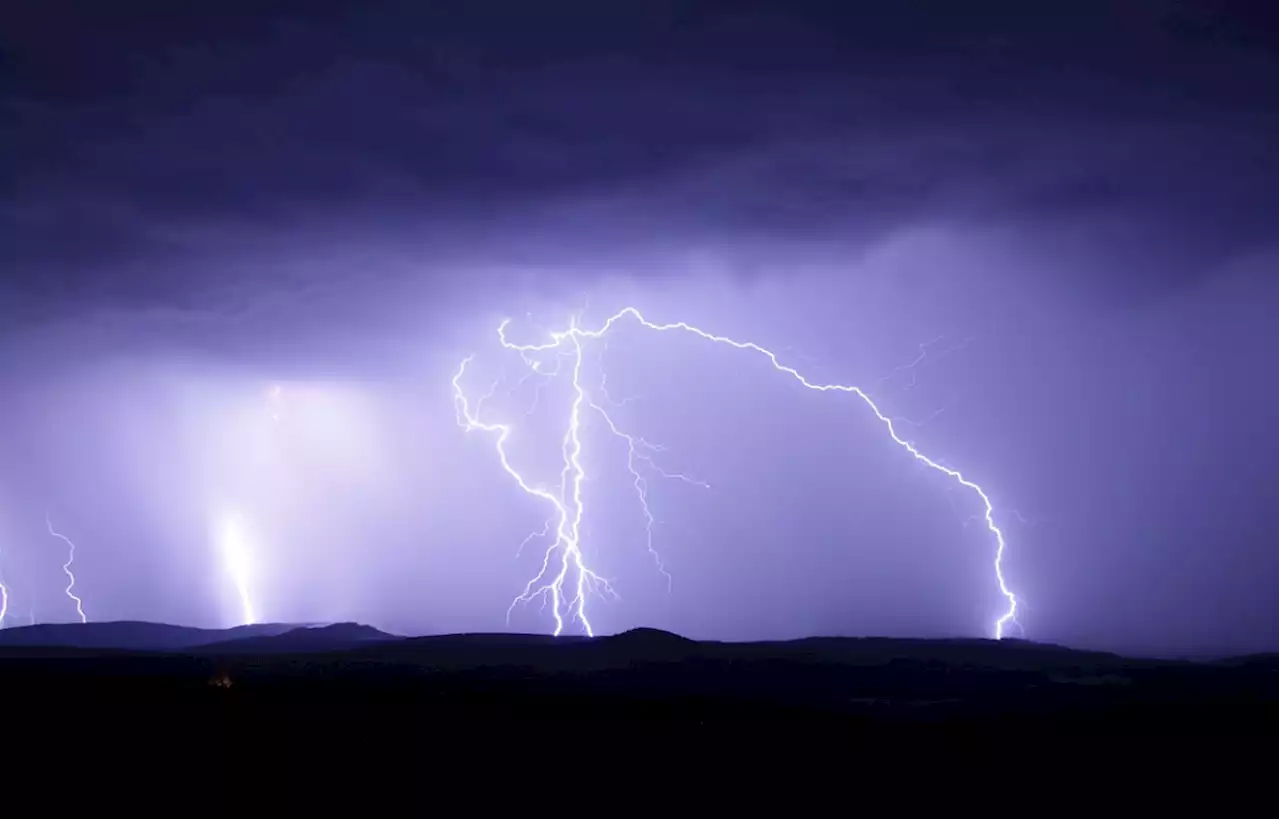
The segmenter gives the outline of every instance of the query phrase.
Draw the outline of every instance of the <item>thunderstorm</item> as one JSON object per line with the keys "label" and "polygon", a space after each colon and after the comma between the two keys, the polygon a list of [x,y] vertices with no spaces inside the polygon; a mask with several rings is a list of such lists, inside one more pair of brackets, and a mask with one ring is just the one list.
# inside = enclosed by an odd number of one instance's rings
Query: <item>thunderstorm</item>
{"label": "thunderstorm", "polygon": [[[545,553],[540,570],[513,600],[507,618],[516,606],[539,599],[550,609],[556,636],[575,623],[590,637],[596,633],[587,611],[589,596],[618,597],[608,580],[589,566],[582,549],[582,526],[585,510],[582,426],[584,415],[591,411],[602,416],[609,431],[627,444],[627,466],[647,524],[646,543],[658,570],[671,582],[653,543],[654,518],[648,505],[646,472],[707,488],[706,482],[660,469],[652,458],[662,447],[621,430],[603,405],[616,406],[602,385],[597,390],[603,400],[596,400],[582,381],[584,349],[589,342],[602,341],[619,322],[630,319],[648,331],[685,333],[709,342],[764,356],[776,372],[788,376],[811,391],[853,394],[884,429],[890,441],[919,463],[943,475],[975,496],[982,508],[981,518],[995,545],[992,564],[995,582],[1006,606],[991,627],[995,639],[1003,639],[1010,627],[1020,628],[1017,618],[1019,600],[1008,584],[1002,567],[1007,545],[1004,533],[996,521],[994,507],[988,493],[967,475],[928,457],[899,433],[894,422],[863,389],[853,385],[813,382],[798,370],[781,362],[774,352],[755,343],[717,335],[685,322],[653,323],[634,307],[625,307],[594,329],[582,328],[573,319],[567,329],[551,332],[547,341],[529,344],[514,343],[507,335],[509,320],[501,322],[496,332],[502,349],[517,353],[528,369],[524,378],[559,375],[562,356],[571,363],[568,373],[573,395],[560,442],[561,465],[559,485],[549,489],[531,481],[512,465],[506,447],[515,426],[481,419],[485,396],[472,403],[461,384],[474,357],[463,358],[451,382],[460,426],[467,431],[490,433],[500,465],[522,491],[548,505],[550,517],[542,530],[531,533],[525,540],[555,534]],[[557,356],[557,368],[545,373],[536,354],[553,353]]]}

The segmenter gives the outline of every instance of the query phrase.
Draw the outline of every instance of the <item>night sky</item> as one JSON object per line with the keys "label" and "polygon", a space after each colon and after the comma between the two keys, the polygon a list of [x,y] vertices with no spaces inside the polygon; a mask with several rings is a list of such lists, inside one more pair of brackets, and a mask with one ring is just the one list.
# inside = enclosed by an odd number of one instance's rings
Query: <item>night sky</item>
{"label": "night sky", "polygon": [[[90,620],[140,619],[219,627],[243,620],[218,531],[230,514],[245,522],[256,617],[282,621],[357,620],[400,633],[552,629],[538,602],[506,612],[540,564],[544,543],[516,548],[548,515],[503,472],[490,434],[459,429],[450,380],[468,354],[467,395],[485,402],[486,421],[514,424],[510,460],[540,483],[557,481],[572,384],[549,380],[533,417],[520,356],[502,349],[495,328],[528,345],[575,320],[594,328],[623,306],[767,347],[812,380],[861,385],[920,450],[981,484],[1009,541],[1003,567],[1029,639],[1138,653],[1215,654],[1277,647],[1277,388],[1268,351],[1276,328],[1276,8],[1265,3],[1137,0],[1130,2],[386,2],[253,4],[16,0],[0,10],[0,572],[10,592],[7,626],[76,619],[63,571],[65,544],[47,533],[45,516],[76,543],[75,586]],[[589,603],[598,633],[649,625],[701,638],[744,639],[849,634],[988,636],[1003,607],[976,495],[912,461],[855,396],[806,391],[758,355],[625,323],[583,351],[583,383],[623,405],[612,414],[631,433],[664,446],[657,462],[711,486],[650,479],[655,540],[671,586],[650,557],[622,443],[594,415],[582,428],[585,505],[581,548],[619,596]]]}

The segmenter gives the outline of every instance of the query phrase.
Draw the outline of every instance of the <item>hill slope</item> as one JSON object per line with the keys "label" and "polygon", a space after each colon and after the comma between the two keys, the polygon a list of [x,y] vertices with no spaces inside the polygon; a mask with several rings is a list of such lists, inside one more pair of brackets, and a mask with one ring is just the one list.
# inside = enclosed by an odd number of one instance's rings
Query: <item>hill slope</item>
{"label": "hill slope", "polygon": [[278,635],[297,627],[296,625],[272,623],[248,625],[225,629],[206,629],[142,621],[115,621],[109,622],[42,624],[0,629],[0,653],[9,648],[36,647],[40,648],[109,649],[148,651],[181,651],[209,644],[242,638]]}
{"label": "hill slope", "polygon": [[339,623],[326,626],[308,627],[298,627],[276,634],[249,636],[196,646],[191,649],[200,654],[235,654],[242,653],[265,654],[283,654],[303,652],[348,650],[371,643],[404,639],[384,632],[369,626],[355,623]]}
{"label": "hill slope", "polygon": [[[231,687],[237,708],[293,709],[310,703],[332,713],[390,706],[437,720],[554,719],[738,720],[747,716],[878,724],[954,724],[1015,719],[1027,724],[1051,723],[1074,730],[1100,721],[1163,730],[1239,733],[1271,729],[1276,720],[1276,654],[1207,663],[1139,659],[1012,640],[925,640],[829,638],[759,643],[700,642],[648,628],[600,638],[553,638],[542,635],[479,634],[400,638],[354,622],[311,628],[274,624],[216,631],[141,622],[19,628],[1,633],[0,674],[15,700],[60,692],[62,701],[92,708],[94,702],[159,702],[176,697],[217,704],[209,692]],[[56,638],[59,644],[41,649],[40,638]]]}

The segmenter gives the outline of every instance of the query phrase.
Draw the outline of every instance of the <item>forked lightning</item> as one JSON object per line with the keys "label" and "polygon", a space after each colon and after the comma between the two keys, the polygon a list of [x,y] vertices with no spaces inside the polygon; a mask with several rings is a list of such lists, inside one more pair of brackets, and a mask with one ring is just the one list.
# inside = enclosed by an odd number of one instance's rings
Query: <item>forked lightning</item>
{"label": "forked lightning", "polygon": [[[518,353],[532,374],[554,375],[541,370],[535,355],[550,351],[569,357],[573,363],[570,374],[573,396],[561,441],[562,466],[558,485],[550,489],[529,481],[511,464],[506,447],[514,428],[510,423],[483,422],[478,401],[473,407],[461,384],[473,357],[463,359],[452,381],[459,423],[465,430],[492,433],[500,464],[522,491],[550,505],[553,517],[544,531],[531,534],[530,538],[554,532],[554,542],[547,548],[540,571],[513,600],[512,607],[539,598],[550,605],[557,636],[576,621],[589,636],[595,633],[587,612],[588,593],[617,597],[611,584],[587,564],[580,545],[584,511],[581,424],[587,410],[602,415],[610,431],[628,445],[627,464],[647,522],[647,543],[660,572],[670,579],[653,545],[653,516],[648,508],[646,470],[660,477],[677,479],[705,487],[705,483],[678,474],[666,473],[654,463],[653,455],[662,449],[622,430],[599,402],[592,399],[581,380],[585,342],[603,339],[618,322],[631,318],[643,328],[657,332],[683,332],[707,341],[764,356],[776,371],[789,376],[809,390],[852,394],[857,397],[883,427],[890,440],[918,462],[943,475],[976,496],[982,507],[981,517],[995,542],[993,565],[996,584],[1007,605],[992,626],[995,638],[1003,638],[1009,625],[1017,626],[1018,599],[1008,585],[1002,568],[1007,539],[995,520],[994,508],[986,491],[962,472],[931,459],[898,433],[894,420],[884,413],[863,389],[853,385],[816,383],[780,361],[775,353],[755,343],[716,335],[684,322],[658,323],[649,321],[635,307],[627,307],[610,316],[598,329],[584,329],[572,321],[566,330],[550,333],[550,340],[536,344],[517,344],[507,337],[508,320],[496,328],[501,347]],[[612,404],[601,386],[604,403]]]}

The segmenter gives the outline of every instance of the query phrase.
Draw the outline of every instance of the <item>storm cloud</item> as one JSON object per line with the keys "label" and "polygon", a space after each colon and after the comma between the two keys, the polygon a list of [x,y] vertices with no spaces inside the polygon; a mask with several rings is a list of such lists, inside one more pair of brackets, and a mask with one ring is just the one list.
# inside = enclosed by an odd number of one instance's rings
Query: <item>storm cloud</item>
{"label": "storm cloud", "polygon": [[[462,355],[496,356],[493,328],[505,316],[533,334],[584,308],[598,321],[623,304],[770,345],[826,378],[872,385],[894,414],[930,421],[914,432],[922,447],[982,478],[1010,520],[1010,571],[1024,595],[1030,636],[1103,647],[1183,651],[1274,645],[1271,303],[1274,299],[1274,11],[1243,3],[903,4],[849,8],[844,3],[273,3],[241,16],[201,4],[44,2],[4,11],[0,121],[0,352],[4,553],[55,618],[57,593],[40,531],[46,506],[82,535],[83,589],[102,615],[214,622],[199,513],[215,489],[256,474],[264,517],[277,516],[280,566],[320,553],[280,617],[352,616],[405,629],[495,628],[527,573],[513,547],[540,522],[493,470],[492,453],[456,428],[447,382]],[[671,497],[669,548],[688,556],[670,595],[645,585],[606,607],[613,626],[651,622],[700,635],[739,637],[820,632],[981,633],[990,614],[990,543],[965,523],[968,502],[902,467],[853,405],[816,408],[748,364],[631,334],[609,344],[610,384],[637,372],[635,417],[685,465],[721,476],[711,497]],[[293,383],[324,418],[269,474],[212,443],[275,382]],[[883,378],[941,337],[914,378]],[[841,510],[861,496],[880,514],[852,521]],[[333,472],[302,465],[328,445]]]}

